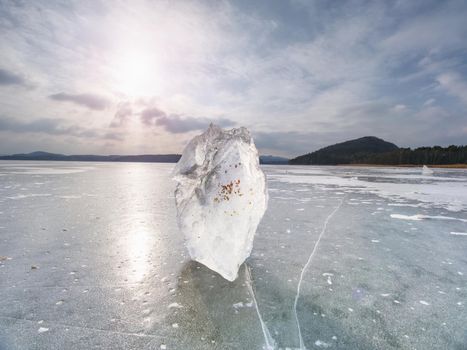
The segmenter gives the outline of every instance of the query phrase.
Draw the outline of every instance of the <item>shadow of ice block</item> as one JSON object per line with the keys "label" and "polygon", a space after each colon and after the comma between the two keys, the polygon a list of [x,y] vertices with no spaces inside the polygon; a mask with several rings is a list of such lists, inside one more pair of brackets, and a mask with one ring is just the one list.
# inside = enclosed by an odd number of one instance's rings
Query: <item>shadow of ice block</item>
{"label": "shadow of ice block", "polygon": [[245,264],[240,267],[240,277],[231,283],[219,275],[198,262],[191,261],[184,266],[180,274],[175,303],[170,304],[170,311],[166,319],[167,324],[176,324],[183,332],[177,340],[177,347],[195,349],[236,349],[240,348],[261,349],[263,340],[261,329],[251,298],[245,283],[244,274]]}

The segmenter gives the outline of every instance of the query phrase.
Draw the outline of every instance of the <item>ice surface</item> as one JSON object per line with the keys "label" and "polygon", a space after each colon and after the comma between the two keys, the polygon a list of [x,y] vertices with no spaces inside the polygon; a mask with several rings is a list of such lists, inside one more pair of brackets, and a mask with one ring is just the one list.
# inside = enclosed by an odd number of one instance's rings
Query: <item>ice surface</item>
{"label": "ice surface", "polygon": [[[235,281],[229,282],[203,265],[190,260],[177,224],[171,174],[174,164],[40,162],[40,168],[93,167],[83,172],[37,174],[30,172],[18,174],[0,163],[0,238],[0,350],[80,349],[209,350],[265,349],[271,345],[277,350],[301,348],[293,304],[301,274],[330,214],[343,202],[338,211],[329,219],[312,261],[304,271],[296,310],[305,349],[363,350],[466,349],[467,284],[467,220],[466,202],[467,170],[437,169],[430,179],[417,168],[261,166],[268,179],[269,204],[256,232],[253,249]],[[392,219],[391,213],[408,216],[423,215],[421,220]],[[20,194],[51,194],[12,200]],[[448,210],[448,204],[457,199],[459,211]],[[14,165],[35,166],[30,162],[18,162]],[[61,198],[79,194],[80,199]],[[38,333],[39,327],[48,328],[47,332]]]}
{"label": "ice surface", "polygon": [[185,237],[187,247],[192,259],[205,265],[230,281],[235,280],[240,266],[251,253],[255,231],[266,209],[268,197],[265,176],[259,165],[258,153],[250,134],[246,128],[242,128],[225,131],[211,124],[207,131],[193,139],[186,147],[174,171],[174,179],[178,182],[175,194],[178,224]]}
{"label": "ice surface", "polygon": [[[417,201],[417,205],[425,207],[441,207],[454,212],[458,212],[467,209],[467,176],[465,170],[453,169],[437,170],[436,174],[430,177],[420,174],[418,169],[413,168],[405,170],[389,168],[371,168],[367,169],[358,167],[320,167],[316,169],[306,169],[296,170],[293,174],[289,169],[271,174],[270,178],[294,184],[304,184],[319,185],[330,190],[337,186],[346,191],[354,193],[372,193],[388,199],[399,199],[401,204],[410,201]],[[328,170],[323,173],[324,169]]]}

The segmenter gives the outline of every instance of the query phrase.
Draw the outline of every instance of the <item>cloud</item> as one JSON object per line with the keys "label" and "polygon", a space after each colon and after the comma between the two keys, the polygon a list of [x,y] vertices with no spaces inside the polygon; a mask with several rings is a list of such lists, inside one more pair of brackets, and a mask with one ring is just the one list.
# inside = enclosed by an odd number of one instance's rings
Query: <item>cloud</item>
{"label": "cloud", "polygon": [[[291,157],[309,153],[318,149],[334,143],[343,141],[341,133],[335,132],[328,132],[324,133],[318,132],[298,132],[293,131],[289,132],[253,132],[254,141],[261,154],[270,154]],[[352,137],[347,134],[347,138]]]}
{"label": "cloud", "polygon": [[[116,128],[127,125],[131,116],[139,116],[139,120],[146,129],[153,129],[161,126],[166,131],[171,134],[177,134],[206,129],[211,122],[222,127],[230,127],[236,125],[236,122],[227,118],[217,118],[197,117],[187,116],[175,113],[170,113],[165,111],[159,107],[154,105],[154,101],[147,101],[139,100],[135,101],[127,101],[120,104],[109,127]],[[138,106],[140,109],[142,104],[143,110],[138,111]]]}
{"label": "cloud", "polygon": [[456,73],[452,72],[448,72],[440,75],[437,78],[437,80],[442,87],[450,94],[458,98],[467,106],[467,81],[463,80],[461,76]]}
{"label": "cloud", "polygon": [[0,120],[0,132],[27,133],[37,133],[51,135],[64,135],[82,138],[98,138],[118,140],[122,138],[116,133],[103,133],[93,129],[85,128],[75,125],[69,125],[64,119],[41,118],[31,121],[22,121],[7,117],[2,117]]}
{"label": "cloud", "polygon": [[10,131],[19,133],[26,132],[35,132],[53,134],[59,134],[63,133],[63,130],[60,130],[59,125],[60,121],[56,119],[44,118],[39,119],[29,122],[25,122],[19,121],[15,119],[7,117],[0,118],[0,131]]}
{"label": "cloud", "polygon": [[429,106],[435,103],[436,101],[436,99],[430,98],[431,99],[427,99],[423,104],[425,106]]}
{"label": "cloud", "polygon": [[423,11],[414,16],[410,16],[410,13],[401,13],[399,19],[403,22],[392,33],[389,37],[382,41],[382,45],[394,52],[404,52],[418,50],[447,50],[459,47],[465,45],[465,36],[467,33],[467,27],[465,24],[465,20],[467,13],[467,8],[459,1],[447,1],[443,3],[436,2],[426,6]]}
{"label": "cloud", "polygon": [[124,135],[122,133],[118,132],[106,132],[102,134],[101,138],[108,140],[121,141],[124,139]]}
{"label": "cloud", "polygon": [[104,110],[110,105],[110,101],[106,98],[99,95],[86,93],[82,94],[76,94],[58,93],[49,96],[50,99],[57,101],[66,101],[74,103],[78,105],[84,106],[90,109],[97,110]]}
{"label": "cloud", "polygon": [[237,124],[236,122],[227,118],[216,118],[196,117],[186,116],[175,113],[168,113],[159,107],[155,106],[152,101],[150,106],[143,109],[139,114],[141,123],[147,127],[155,127],[160,126],[170,133],[177,134],[206,129],[211,122],[222,127],[231,127]]}
{"label": "cloud", "polygon": [[124,126],[128,121],[130,116],[133,114],[133,110],[130,103],[128,102],[122,102],[124,103],[120,103],[112,121],[110,125],[110,127],[114,128]]}
{"label": "cloud", "polygon": [[222,127],[227,127],[234,126],[235,122],[229,119],[224,118],[218,119],[201,118],[187,117],[183,117],[176,115],[172,115],[168,116],[164,116],[156,119],[156,125],[163,126],[168,132],[173,133],[184,133],[192,131],[202,130],[207,128],[211,122]]}
{"label": "cloud", "polygon": [[407,106],[403,104],[398,104],[393,107],[394,111],[399,112],[401,112],[407,109]]}
{"label": "cloud", "polygon": [[148,126],[153,125],[154,125],[155,119],[162,117],[166,117],[167,115],[165,112],[156,107],[151,107],[153,108],[148,108],[142,111],[141,114],[141,120],[143,124]]}
{"label": "cloud", "polygon": [[7,70],[3,69],[0,68],[0,85],[21,85],[25,86],[27,85],[26,81],[23,76],[17,74]]}

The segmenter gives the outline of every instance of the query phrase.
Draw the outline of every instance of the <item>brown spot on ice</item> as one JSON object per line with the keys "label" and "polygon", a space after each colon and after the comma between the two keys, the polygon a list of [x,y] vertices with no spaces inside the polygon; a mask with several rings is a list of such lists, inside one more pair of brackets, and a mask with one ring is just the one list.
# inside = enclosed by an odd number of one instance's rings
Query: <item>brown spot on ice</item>
{"label": "brown spot on ice", "polygon": [[[228,183],[224,185],[219,184],[220,188],[218,195],[220,197],[214,197],[216,198],[220,201],[221,200],[230,200],[231,195],[236,195],[240,196],[244,195],[241,193],[240,186],[240,179],[236,179],[238,180],[231,181]],[[214,199],[215,203],[217,199]]]}

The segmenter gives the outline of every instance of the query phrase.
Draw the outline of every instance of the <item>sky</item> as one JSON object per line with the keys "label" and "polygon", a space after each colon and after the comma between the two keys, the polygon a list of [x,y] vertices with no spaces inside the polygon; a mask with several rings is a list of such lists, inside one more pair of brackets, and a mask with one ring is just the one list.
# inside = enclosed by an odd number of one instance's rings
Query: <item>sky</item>
{"label": "sky", "polygon": [[370,135],[379,137],[403,147],[415,147],[433,145],[467,144],[467,1],[412,0],[394,1],[315,1],[311,0],[213,1],[11,1],[1,0],[0,5],[0,154],[42,151],[70,154],[135,154],[180,153],[191,138],[200,133],[212,122],[226,128],[244,126],[250,129],[260,153],[291,157],[310,152],[333,143]]}

